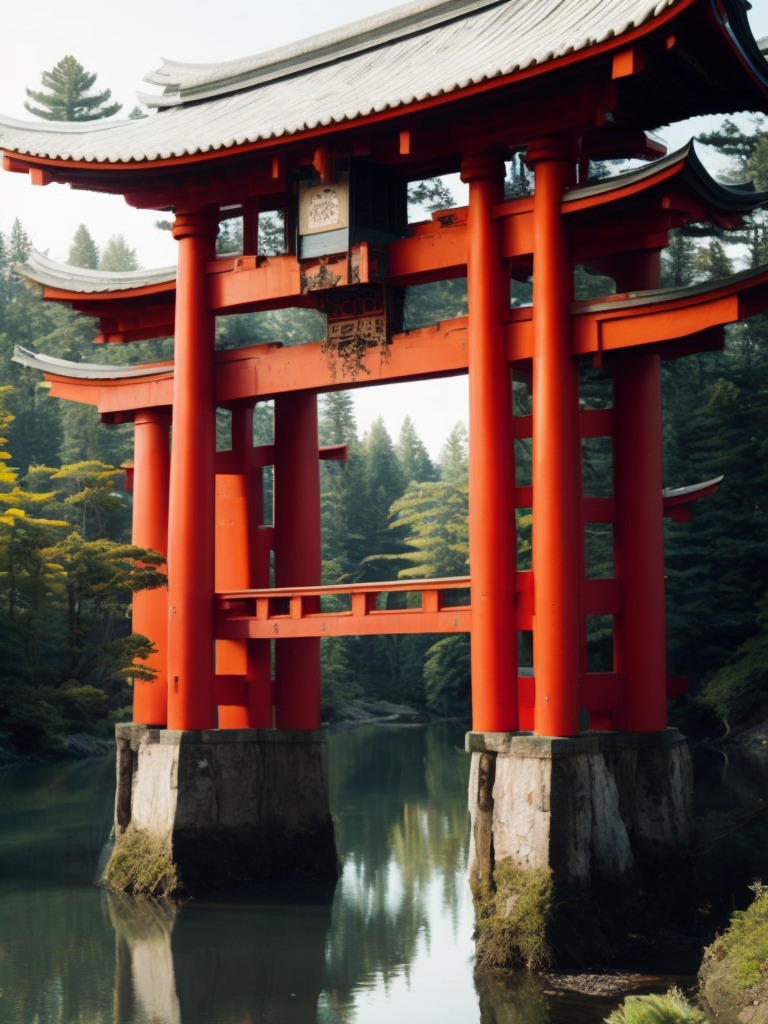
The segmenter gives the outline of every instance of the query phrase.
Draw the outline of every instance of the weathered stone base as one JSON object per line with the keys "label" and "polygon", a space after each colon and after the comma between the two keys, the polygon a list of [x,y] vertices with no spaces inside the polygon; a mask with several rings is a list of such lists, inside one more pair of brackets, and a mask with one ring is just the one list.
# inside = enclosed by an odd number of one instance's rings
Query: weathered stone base
{"label": "weathered stone base", "polygon": [[325,740],[320,732],[252,730],[167,731],[134,725],[116,726],[118,754],[114,849],[102,879],[109,888],[127,892],[187,896],[251,882],[285,879],[337,879],[338,865],[329,803]]}
{"label": "weathered stone base", "polygon": [[[686,740],[675,729],[657,733],[592,733],[572,738],[551,738],[522,734],[467,734],[466,747],[472,754],[469,800],[472,827],[469,870],[477,907],[479,933],[501,932],[514,960],[545,963],[558,957],[552,950],[566,950],[553,906],[571,900],[571,912],[601,913],[601,901],[609,901],[613,915],[629,891],[637,895],[639,879],[645,887],[660,866],[679,862],[687,855],[692,815],[692,772]],[[519,944],[514,935],[522,901],[533,900],[539,908],[541,924]],[[497,949],[485,960],[499,967],[505,955]],[[529,907],[526,928],[531,924]]]}

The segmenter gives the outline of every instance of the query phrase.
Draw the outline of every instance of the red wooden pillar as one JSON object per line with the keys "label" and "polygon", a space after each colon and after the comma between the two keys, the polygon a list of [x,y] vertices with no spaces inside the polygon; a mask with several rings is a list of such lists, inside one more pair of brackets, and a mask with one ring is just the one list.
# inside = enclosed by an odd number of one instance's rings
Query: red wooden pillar
{"label": "red wooden pillar", "polygon": [[[216,475],[216,546],[215,579],[216,590],[236,590],[268,585],[269,580],[256,580],[255,534],[262,519],[261,495],[256,492],[254,473],[258,473],[260,485],[261,470],[253,470],[253,404],[233,408],[231,415],[231,433],[233,472]],[[246,706],[219,706],[219,728],[271,728],[273,723],[271,685],[271,657],[270,642],[263,640],[216,640],[216,674],[244,676],[246,680]]]}
{"label": "red wooden pillar", "polygon": [[[313,392],[300,391],[275,398],[274,449],[274,547],[276,587],[320,585],[322,572],[317,395]],[[275,722],[277,729],[319,729],[321,697],[320,638],[295,638],[275,641]],[[319,603],[308,601],[308,608]]]}
{"label": "red wooden pillar", "polygon": [[546,139],[528,147],[527,162],[535,168],[533,281],[533,327],[532,482],[533,486],[532,563],[534,582],[534,660],[535,694],[534,731],[539,735],[566,736],[579,734],[580,617],[580,601],[582,552],[581,449],[578,415],[578,369],[571,350],[569,305],[573,297],[573,266],[561,206],[564,189],[573,182],[579,150],[573,139]]}
{"label": "red wooden pillar", "polygon": [[214,726],[212,696],[213,652],[215,410],[214,385],[214,318],[208,308],[207,262],[215,257],[214,241],[218,230],[216,211],[210,210],[177,214],[172,233],[178,242],[178,261],[176,303],[174,396],[170,489],[168,570],[169,578],[168,663],[169,667],[168,728],[187,730],[209,729]]}
{"label": "red wooden pillar", "polygon": [[514,499],[514,450],[512,424],[512,391],[503,318],[509,307],[509,277],[501,254],[500,229],[493,216],[494,206],[503,200],[504,162],[497,153],[468,156],[462,161],[461,178],[469,184],[467,271],[469,323],[469,538],[472,614],[471,657],[473,730],[482,732],[513,731],[518,728],[517,682],[517,639],[514,594],[516,563],[516,541]]}
{"label": "red wooden pillar", "polygon": [[[658,731],[667,727],[663,512],[662,489],[662,419],[660,355],[637,350],[618,354],[613,362],[614,388],[614,555],[616,576],[622,581],[622,609],[614,624],[615,670],[625,675],[625,698],[615,717],[616,728],[622,731]],[[643,254],[616,279],[619,290],[657,288],[660,281],[660,255]]]}
{"label": "red wooden pillar", "polygon": [[[144,409],[135,413],[132,542],[166,556],[168,535],[168,498],[170,463],[169,440],[170,412],[165,409]],[[134,679],[133,720],[140,724],[162,726],[167,723],[167,640],[168,594],[165,587],[134,593],[132,605],[132,630],[147,637],[155,643],[156,651],[145,663],[157,673],[152,681]]]}

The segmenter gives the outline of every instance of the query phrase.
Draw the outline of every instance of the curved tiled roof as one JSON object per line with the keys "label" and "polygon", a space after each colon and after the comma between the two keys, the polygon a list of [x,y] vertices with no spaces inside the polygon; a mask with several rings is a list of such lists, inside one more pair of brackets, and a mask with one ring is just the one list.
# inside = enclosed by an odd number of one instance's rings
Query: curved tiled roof
{"label": "curved tiled roof", "polygon": [[608,202],[612,194],[630,185],[643,183],[657,177],[667,169],[680,164],[682,178],[699,198],[710,206],[714,212],[745,214],[768,202],[768,191],[757,192],[751,182],[732,185],[723,184],[713,177],[699,158],[694,140],[690,140],[684,147],[659,159],[645,163],[636,168],[617,175],[567,189],[563,197],[566,204],[604,194]]}
{"label": "curved tiled roof", "polygon": [[[230,149],[354,120],[448,94],[525,69],[543,67],[556,58],[584,51],[650,22],[671,8],[691,6],[692,0],[418,0],[342,29],[253,58],[216,65],[189,65],[167,62],[149,79],[166,87],[163,95],[144,100],[164,109],[146,118],[119,122],[100,121],[71,124],[32,123],[0,118],[0,149],[27,157],[103,164],[160,161]],[[742,0],[724,0],[733,15],[729,28],[750,69],[765,63],[748,28]],[[768,73],[763,82],[768,93]]]}
{"label": "curved tiled roof", "polygon": [[167,376],[174,373],[174,364],[156,365],[113,365],[70,361],[32,351],[16,344],[11,361],[45,372],[75,379],[91,380],[102,379],[128,379],[155,376]]}
{"label": "curved tiled roof", "polygon": [[55,261],[32,249],[25,264],[15,264],[13,271],[31,282],[65,291],[89,294],[116,292],[160,285],[175,281],[176,275],[176,265],[149,270],[141,270],[126,272],[114,272],[86,269]]}

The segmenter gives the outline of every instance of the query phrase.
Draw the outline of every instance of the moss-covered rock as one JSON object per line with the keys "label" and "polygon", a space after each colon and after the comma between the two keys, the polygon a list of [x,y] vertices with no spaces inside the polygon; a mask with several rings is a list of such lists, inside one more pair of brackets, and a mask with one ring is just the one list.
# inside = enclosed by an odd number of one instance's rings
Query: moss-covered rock
{"label": "moss-covered rock", "polygon": [[717,1014],[738,1014],[739,1019],[754,1024],[768,1024],[768,886],[758,883],[753,886],[756,898],[747,910],[735,912],[726,931],[706,949],[699,977],[702,993],[707,1002]]}

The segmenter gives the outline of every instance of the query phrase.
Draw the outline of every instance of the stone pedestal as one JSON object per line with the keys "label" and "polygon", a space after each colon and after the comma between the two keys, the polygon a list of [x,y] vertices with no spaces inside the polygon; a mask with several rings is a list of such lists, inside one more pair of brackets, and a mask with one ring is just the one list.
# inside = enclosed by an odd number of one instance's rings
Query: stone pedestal
{"label": "stone pedestal", "polygon": [[584,881],[620,879],[637,861],[687,850],[691,819],[692,773],[686,740],[676,729],[655,733],[593,733],[572,738],[550,738],[523,734],[469,733],[465,745],[472,754],[469,800],[472,828],[470,874],[478,880],[489,876],[493,865],[509,858],[518,869],[531,870],[550,867],[562,879]]}
{"label": "stone pedestal", "polygon": [[[687,854],[692,815],[692,770],[686,740],[675,728],[653,733],[594,732],[571,738],[552,738],[516,733],[468,733],[465,746],[472,755],[469,794],[472,833],[469,868],[482,935],[484,922],[493,919],[498,933],[500,918],[514,920],[524,900],[527,886],[536,889],[543,923],[537,942],[546,931],[558,928],[553,906],[581,899],[607,923],[605,901],[613,912],[628,892],[636,894],[658,877],[659,891],[665,876],[656,870],[661,865],[681,862]],[[563,948],[562,935],[552,935],[554,948]]]}
{"label": "stone pedestal", "polygon": [[192,895],[245,883],[282,879],[337,879],[338,865],[329,803],[325,739],[319,731],[247,730],[170,731],[131,724],[117,726],[117,789],[115,811],[115,847],[102,879],[109,888],[160,895]]}

